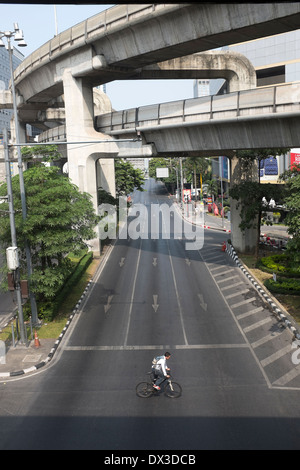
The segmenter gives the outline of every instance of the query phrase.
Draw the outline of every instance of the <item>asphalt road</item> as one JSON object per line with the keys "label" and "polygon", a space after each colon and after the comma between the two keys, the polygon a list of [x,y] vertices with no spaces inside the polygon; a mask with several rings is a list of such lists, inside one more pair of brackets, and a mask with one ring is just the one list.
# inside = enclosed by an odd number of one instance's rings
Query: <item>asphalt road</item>
{"label": "asphalt road", "polygon": [[[90,290],[80,312],[73,321],[56,355],[49,365],[35,375],[0,384],[0,449],[50,449],[163,450],[167,451],[213,449],[300,449],[300,372],[292,360],[292,334],[281,326],[230,257],[221,250],[224,233],[206,230],[202,250],[186,251],[183,237],[150,239],[148,234],[154,221],[150,216],[151,204],[169,203],[163,187],[149,179],[146,192],[136,194],[134,202],[144,204],[144,216],[130,214],[131,234],[143,228],[144,238],[118,240]],[[172,354],[168,364],[176,381],[182,385],[183,393],[179,399],[170,399],[161,394],[147,399],[136,397],[135,385],[144,379],[154,356],[167,350]],[[165,232],[168,221],[162,218]]]}

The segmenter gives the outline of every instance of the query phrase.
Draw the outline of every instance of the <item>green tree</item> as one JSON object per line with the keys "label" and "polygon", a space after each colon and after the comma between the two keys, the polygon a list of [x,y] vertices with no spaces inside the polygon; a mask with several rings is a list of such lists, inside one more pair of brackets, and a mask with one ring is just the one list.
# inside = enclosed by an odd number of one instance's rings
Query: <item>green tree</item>
{"label": "green tree", "polygon": [[[24,175],[27,209],[27,217],[24,221],[22,216],[19,186],[19,175],[13,176],[12,181],[17,241],[21,256],[21,272],[26,273],[25,265],[24,238],[28,241],[32,255],[33,271],[31,282],[31,288],[38,296],[38,300],[54,297],[57,292],[64,284],[66,277],[70,274],[71,266],[67,256],[71,252],[78,252],[87,247],[87,240],[94,238],[95,234],[93,230],[99,219],[94,210],[90,195],[83,193],[64,176],[60,172],[58,167],[46,167],[42,165],[37,165],[25,171]],[[11,241],[9,215],[1,211],[0,238],[3,249],[10,245]],[[0,186],[0,195],[7,195],[6,183]],[[8,209],[6,202],[2,209]]]}
{"label": "green tree", "polygon": [[187,171],[186,172],[187,178],[191,180],[193,179],[193,185],[195,189],[195,199],[197,202],[197,175],[201,176],[200,177],[200,184],[202,181],[202,176],[207,170],[209,165],[206,159],[202,157],[197,157],[191,156],[193,157],[188,157],[185,159],[184,166],[185,167]]}
{"label": "green tree", "polygon": [[[177,175],[179,175],[179,162],[178,158],[172,158],[174,157],[167,158],[162,157],[158,158],[152,158],[149,163],[149,176],[154,179],[163,181],[168,190],[173,194],[177,185]],[[156,168],[169,168],[169,174],[168,178],[156,178]]]}
{"label": "green tree", "polygon": [[[238,201],[236,205],[237,208],[241,207],[241,220],[240,227],[242,231],[246,230],[248,228],[257,228],[257,238],[255,254],[257,259],[258,255],[260,236],[260,230],[262,213],[270,208],[268,204],[271,199],[278,200],[281,194],[281,188],[273,184],[260,184],[260,179],[258,176],[258,181],[250,181],[246,179],[242,179],[239,184],[236,184],[232,186],[229,192],[231,197]],[[289,150],[285,148],[276,148],[272,149],[257,149],[237,151],[236,156],[242,160],[242,164],[241,177],[250,173],[254,161],[258,161],[258,167],[260,167],[260,162],[270,156],[276,157],[278,155],[284,154]],[[267,206],[263,201],[263,197],[267,202]]]}
{"label": "green tree", "polygon": [[[152,178],[160,180],[160,178],[157,178],[156,175],[156,169],[159,168],[169,168],[170,166],[170,159],[168,159],[163,157],[160,157],[156,158],[152,158],[149,163],[149,176]],[[167,178],[164,178],[164,182],[166,179]]]}
{"label": "green tree", "polygon": [[142,187],[145,181],[143,173],[140,169],[135,169],[132,164],[127,161],[120,159],[115,159],[115,173],[116,189],[116,193],[117,197],[127,195],[132,192],[136,189],[140,191],[145,191]]}
{"label": "green tree", "polygon": [[62,158],[62,156],[58,150],[58,145],[48,144],[50,145],[35,145],[32,147],[26,146],[21,148],[22,157],[23,161],[29,161],[37,163],[40,163],[41,161],[48,162],[56,161]]}
{"label": "green tree", "polygon": [[294,166],[289,170],[286,171],[281,175],[280,179],[285,182],[284,203],[288,212],[285,221],[288,227],[288,233],[292,236],[287,245],[287,251],[291,264],[300,264],[300,164]]}
{"label": "green tree", "polygon": [[213,201],[214,199],[214,197],[217,196],[218,192],[218,184],[216,180],[215,179],[211,179],[206,181],[208,194],[212,197]]}

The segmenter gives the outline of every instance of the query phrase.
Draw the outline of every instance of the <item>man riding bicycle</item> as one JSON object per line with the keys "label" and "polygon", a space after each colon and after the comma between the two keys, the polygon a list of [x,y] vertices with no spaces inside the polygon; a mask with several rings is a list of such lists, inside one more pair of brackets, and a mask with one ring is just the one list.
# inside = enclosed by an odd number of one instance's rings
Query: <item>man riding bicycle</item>
{"label": "man riding bicycle", "polygon": [[155,377],[158,377],[155,384],[153,386],[156,390],[160,390],[160,386],[159,386],[165,379],[170,377],[167,372],[171,370],[167,367],[166,361],[170,358],[171,354],[167,351],[156,363],[156,364],[152,366],[152,369]]}

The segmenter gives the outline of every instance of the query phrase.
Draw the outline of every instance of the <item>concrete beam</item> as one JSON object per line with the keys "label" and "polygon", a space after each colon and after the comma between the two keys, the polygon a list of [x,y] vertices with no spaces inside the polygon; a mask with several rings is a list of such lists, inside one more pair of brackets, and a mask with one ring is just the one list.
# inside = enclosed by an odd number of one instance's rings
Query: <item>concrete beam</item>
{"label": "concrete beam", "polygon": [[299,137],[300,113],[288,116],[282,115],[269,115],[262,119],[258,117],[241,118],[237,117],[230,120],[221,120],[203,123],[199,123],[195,126],[183,125],[172,126],[159,129],[159,125],[154,129],[139,129],[147,142],[153,142],[159,154],[164,155],[173,155],[177,153],[185,152],[190,155],[232,155],[234,149],[271,148],[278,148],[282,147],[291,148],[299,146]]}
{"label": "concrete beam", "polygon": [[20,94],[24,97],[25,103],[32,101],[48,101],[52,98],[61,94],[63,69],[73,65],[75,75],[80,73],[80,67],[85,68],[93,86],[117,79],[116,67],[130,73],[149,65],[235,43],[284,32],[299,28],[300,14],[300,2],[289,3],[245,3],[221,4],[217,3],[175,4],[159,4],[134,6],[130,5],[120,5],[109,9],[110,23],[105,12],[93,17],[58,35],[25,59],[15,71],[15,82]]}
{"label": "concrete beam", "polygon": [[228,81],[228,93],[238,91],[255,88],[257,82],[255,69],[249,60],[243,55],[239,53],[230,51],[210,51],[203,53],[199,53],[162,62],[144,67],[134,76],[130,77],[133,79],[168,79],[187,78],[208,79],[223,78]]}

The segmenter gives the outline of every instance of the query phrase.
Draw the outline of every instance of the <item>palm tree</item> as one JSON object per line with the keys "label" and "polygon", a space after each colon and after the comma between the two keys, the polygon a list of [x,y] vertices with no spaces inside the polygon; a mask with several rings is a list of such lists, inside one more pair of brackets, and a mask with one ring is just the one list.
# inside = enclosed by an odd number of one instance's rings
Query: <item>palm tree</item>
{"label": "palm tree", "polygon": [[201,194],[202,196],[202,174],[206,172],[207,169],[209,164],[205,158],[201,157],[192,156],[187,158],[185,164],[186,168],[192,170],[193,172],[194,179],[195,195],[195,201],[197,201],[197,182],[196,184],[197,177],[196,179],[197,174],[200,174]]}
{"label": "palm tree", "polygon": [[216,180],[210,179],[212,180],[207,181],[208,190],[208,194],[214,199],[214,195],[215,197],[218,193],[218,185]]}

